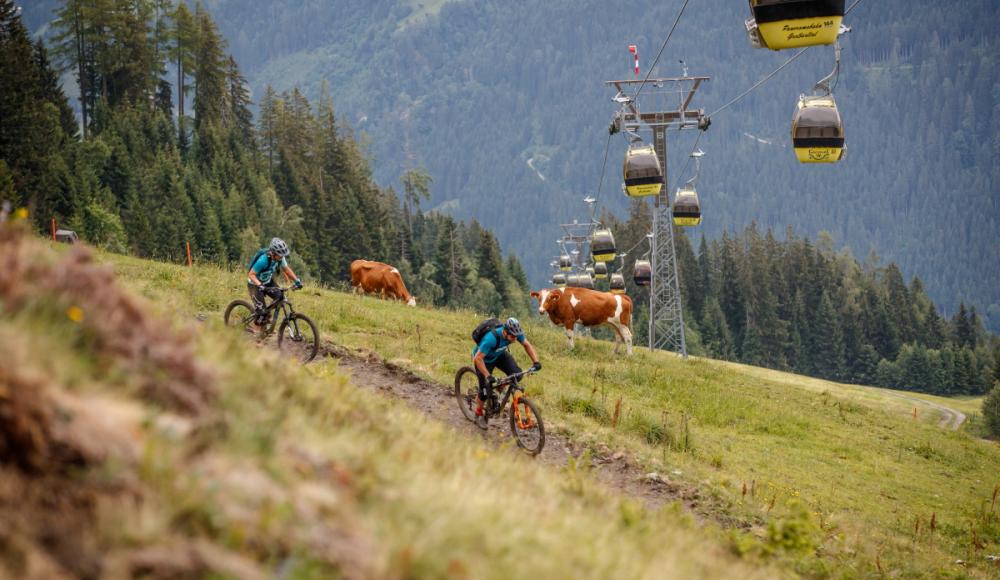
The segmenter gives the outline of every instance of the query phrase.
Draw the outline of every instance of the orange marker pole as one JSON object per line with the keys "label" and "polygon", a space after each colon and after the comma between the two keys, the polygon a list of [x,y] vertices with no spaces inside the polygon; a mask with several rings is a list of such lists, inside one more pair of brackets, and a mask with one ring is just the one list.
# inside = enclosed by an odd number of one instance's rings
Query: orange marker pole
{"label": "orange marker pole", "polygon": [[186,241],[187,266],[190,267],[192,266],[192,259],[190,245],[189,241]]}
{"label": "orange marker pole", "polygon": [[52,241],[56,241],[56,222],[55,218],[51,218],[51,237]]}

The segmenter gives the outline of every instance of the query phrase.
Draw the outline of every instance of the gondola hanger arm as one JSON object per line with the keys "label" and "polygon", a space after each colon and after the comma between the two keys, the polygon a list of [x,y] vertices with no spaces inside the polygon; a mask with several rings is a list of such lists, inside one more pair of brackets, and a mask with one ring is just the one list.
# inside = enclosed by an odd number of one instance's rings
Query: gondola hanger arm
{"label": "gondola hanger arm", "polygon": [[839,41],[834,44],[835,64],[834,68],[831,73],[816,83],[813,89],[814,93],[818,94],[822,92],[824,95],[828,96],[832,94],[831,83],[839,71],[841,55],[841,49]]}

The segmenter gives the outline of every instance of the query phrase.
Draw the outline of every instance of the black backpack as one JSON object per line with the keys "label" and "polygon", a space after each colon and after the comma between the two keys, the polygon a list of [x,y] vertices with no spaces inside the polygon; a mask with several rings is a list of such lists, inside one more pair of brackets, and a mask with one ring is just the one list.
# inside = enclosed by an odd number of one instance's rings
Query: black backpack
{"label": "black backpack", "polygon": [[471,335],[473,342],[478,345],[486,335],[488,333],[503,325],[503,323],[496,318],[489,318],[482,321],[473,331]]}

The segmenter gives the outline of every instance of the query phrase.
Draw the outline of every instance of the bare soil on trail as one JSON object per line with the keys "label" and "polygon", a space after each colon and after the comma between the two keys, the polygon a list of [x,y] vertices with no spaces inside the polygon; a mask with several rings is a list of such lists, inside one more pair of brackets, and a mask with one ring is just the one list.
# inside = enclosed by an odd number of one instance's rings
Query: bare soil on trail
{"label": "bare soil on trail", "polygon": [[[466,436],[480,438],[495,448],[525,455],[517,446],[510,433],[506,415],[491,421],[488,430],[483,431],[464,417],[453,395],[453,385],[444,385],[426,380],[402,367],[382,359],[376,353],[365,350],[352,350],[324,341],[320,348],[320,356],[329,356],[338,360],[341,368],[350,374],[352,384],[399,400]],[[720,514],[706,509],[701,494],[697,488],[671,481],[667,474],[652,474],[645,471],[628,454],[607,449],[590,449],[590,466],[578,464],[588,449],[553,431],[548,427],[545,434],[546,442],[542,451],[534,460],[557,469],[575,463],[603,485],[613,491],[638,500],[653,510],[667,503],[679,501],[699,519],[710,518],[730,527],[736,523],[721,521]],[[544,420],[544,408],[540,411]]]}
{"label": "bare soil on trail", "polygon": [[891,395],[920,405],[926,405],[942,413],[938,425],[939,428],[957,431],[968,417],[963,412],[950,408],[940,404],[915,397],[893,392],[886,391]]}

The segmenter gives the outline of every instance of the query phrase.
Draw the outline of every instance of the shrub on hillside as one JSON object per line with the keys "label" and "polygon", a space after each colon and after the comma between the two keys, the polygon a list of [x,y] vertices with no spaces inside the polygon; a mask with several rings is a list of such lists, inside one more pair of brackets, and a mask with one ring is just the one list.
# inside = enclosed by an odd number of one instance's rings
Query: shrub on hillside
{"label": "shrub on hillside", "polygon": [[1000,436],[1000,381],[998,381],[992,390],[985,399],[983,405],[983,415],[990,433],[995,436]]}

